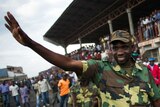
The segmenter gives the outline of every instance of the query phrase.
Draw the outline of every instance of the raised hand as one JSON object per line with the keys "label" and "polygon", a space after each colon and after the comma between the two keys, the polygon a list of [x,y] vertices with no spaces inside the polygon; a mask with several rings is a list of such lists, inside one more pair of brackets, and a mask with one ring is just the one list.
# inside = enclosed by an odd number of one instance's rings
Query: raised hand
{"label": "raised hand", "polygon": [[[40,44],[29,38],[27,34],[20,28],[20,26],[14,17],[10,12],[7,12],[7,16],[4,17],[7,23],[6,25],[5,23],[6,28],[10,31],[15,39],[21,44],[25,46],[27,46],[33,50],[38,54],[49,62],[65,70],[76,71],[77,71],[78,74],[81,74],[81,72],[83,68],[82,68],[83,66],[81,61],[72,60],[71,58],[58,54],[48,49]],[[61,63],[66,63],[64,64]]]}
{"label": "raised hand", "polygon": [[6,28],[10,31],[15,39],[21,44],[25,46],[28,46],[30,41],[32,40],[27,36],[27,35],[20,27],[18,23],[14,17],[10,12],[7,12],[7,16],[4,17],[7,23],[6,25],[5,23]]}

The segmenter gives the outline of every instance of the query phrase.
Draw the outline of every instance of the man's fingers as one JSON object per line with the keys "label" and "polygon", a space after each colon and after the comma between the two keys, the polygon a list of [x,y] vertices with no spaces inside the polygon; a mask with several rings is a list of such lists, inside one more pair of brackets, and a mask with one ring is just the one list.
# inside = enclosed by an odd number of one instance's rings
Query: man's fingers
{"label": "man's fingers", "polygon": [[11,23],[12,23],[13,27],[18,27],[19,25],[15,18],[14,17],[10,12],[7,12],[7,14],[9,18]]}
{"label": "man's fingers", "polygon": [[5,27],[12,33],[12,29],[6,24],[5,23]]}
{"label": "man's fingers", "polygon": [[12,24],[10,20],[9,20],[7,16],[4,17],[7,23],[11,26]]}

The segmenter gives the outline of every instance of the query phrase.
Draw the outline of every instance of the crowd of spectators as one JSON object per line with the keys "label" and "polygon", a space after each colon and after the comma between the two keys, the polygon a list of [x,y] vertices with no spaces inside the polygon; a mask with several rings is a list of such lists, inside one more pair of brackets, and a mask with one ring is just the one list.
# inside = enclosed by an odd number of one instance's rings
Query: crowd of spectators
{"label": "crowd of spectators", "polygon": [[[15,103],[13,106],[16,105],[17,107],[21,107],[21,106],[25,107],[29,107],[34,106],[30,104],[30,100],[29,100],[31,96],[34,97],[35,101],[36,107],[42,107],[40,106],[47,107],[45,106],[49,107],[51,103],[51,106],[58,106],[55,104],[61,103],[62,99],[61,101],[60,91],[62,94],[61,89],[61,82],[58,82],[61,80],[62,82],[63,77],[67,75],[67,79],[69,80],[70,87],[78,81],[78,78],[75,72],[67,71],[59,70],[61,71],[50,71],[44,72],[38,76],[27,79],[15,81],[13,80],[8,80],[2,81],[4,82],[0,84],[0,93],[2,94],[3,102],[3,106],[5,107],[9,107],[11,106],[11,102],[10,102],[12,98]],[[32,92],[32,95],[29,94]],[[69,91],[67,94],[69,95]],[[66,104],[68,103],[66,102],[65,102]],[[64,104],[64,99],[63,102]]]}
{"label": "crowd of spectators", "polygon": [[102,47],[99,43],[98,45],[91,45],[87,46],[87,45],[82,47],[79,49],[74,51],[67,55],[69,55],[69,57],[71,57],[72,59],[79,60],[84,60],[95,59],[100,60],[101,58],[101,53]]}
{"label": "crowd of spectators", "polygon": [[[69,102],[70,106],[77,104],[72,100],[77,99],[78,99],[80,105],[83,104],[83,106],[89,107],[85,101],[84,99],[85,97],[87,102],[91,100],[87,100],[94,96],[96,102],[96,98],[98,97],[98,93],[99,93],[96,87],[94,85],[96,84],[91,83],[85,78],[78,79],[78,78],[74,72],[68,71],[67,72],[62,70],[62,72],[55,71],[45,72],[41,74],[37,77],[34,77],[30,79],[25,79],[22,81],[15,81],[17,82],[12,81],[8,81],[8,82],[4,81],[0,86],[0,92],[2,93],[3,97],[3,101],[4,105],[10,106],[9,95],[12,91],[12,95],[15,100],[15,104],[20,107],[21,102],[25,107],[30,107],[29,96],[30,91],[34,91],[35,95],[36,95],[35,100],[36,98],[36,107],[40,107],[41,104],[45,107],[50,105],[49,104],[55,105],[55,103],[59,103],[59,101],[61,105],[62,100],[64,105],[67,105],[67,101],[69,96]],[[152,39],[156,37],[160,36],[160,10],[155,10],[149,15],[139,19],[137,30],[137,36],[136,36],[139,42],[142,41]],[[79,49],[72,52],[67,55],[70,57],[76,60],[87,60],[91,59],[102,60],[109,60],[109,52],[106,47],[107,44],[104,44],[104,42],[99,44],[94,45],[84,46]],[[61,88],[64,83],[63,79],[68,81],[66,86],[70,85],[67,88],[71,89],[70,94],[69,91],[64,95],[67,95],[66,101],[62,99],[65,97],[61,96]],[[150,63],[150,65],[148,64],[147,66],[150,71],[152,70],[154,64]],[[81,90],[85,88],[93,89],[95,90],[88,90],[92,92],[89,93],[85,93],[86,90]],[[50,89],[52,93],[52,98],[50,102],[49,99],[50,93],[49,95]],[[155,76],[155,81],[158,81],[157,85],[159,86],[160,82],[157,78],[157,76]],[[160,72],[160,71],[157,65],[156,67],[157,71],[156,72]],[[18,100],[19,94],[21,97],[20,96],[21,101]],[[159,76],[158,78],[159,80],[160,79],[160,74],[156,74]],[[137,58],[137,54],[132,54],[136,56]],[[62,78],[65,76],[66,79]],[[150,60],[150,62],[152,61],[154,60]],[[86,97],[86,95],[88,96],[90,97]],[[14,91],[17,90],[17,92]],[[75,95],[76,92],[76,97]],[[81,94],[84,93],[86,94]]]}
{"label": "crowd of spectators", "polygon": [[[139,18],[137,29],[136,34],[135,32],[136,42],[140,42],[152,39],[160,36],[160,10],[156,9],[149,15],[144,17]],[[78,60],[87,60],[91,59],[102,60],[113,60],[111,59],[107,59],[108,57],[112,55],[109,55],[110,51],[109,50],[109,43],[108,45],[107,40],[103,39],[105,41],[99,41],[99,44],[94,45],[84,46],[79,49],[72,52],[67,55],[73,59]],[[102,37],[105,38],[110,37],[108,36],[104,37]],[[100,39],[102,39],[102,38],[101,36]]]}
{"label": "crowd of spectators", "polygon": [[154,10],[153,12],[148,15],[144,17],[139,18],[137,29],[137,33],[136,35],[139,42],[140,42],[151,39],[155,38],[159,36],[160,36],[160,10]]}

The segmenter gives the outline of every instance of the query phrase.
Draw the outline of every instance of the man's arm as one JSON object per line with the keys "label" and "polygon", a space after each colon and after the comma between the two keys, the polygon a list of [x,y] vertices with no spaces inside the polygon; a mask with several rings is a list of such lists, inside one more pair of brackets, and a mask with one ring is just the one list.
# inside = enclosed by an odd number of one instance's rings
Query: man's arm
{"label": "man's arm", "polygon": [[70,58],[56,53],[46,48],[38,43],[34,41],[30,38],[28,36],[20,27],[18,23],[14,17],[10,12],[7,12],[7,16],[5,16],[5,21],[6,19],[7,24],[5,24],[6,28],[10,31],[15,39],[21,44],[25,46],[29,47],[42,57],[49,62],[65,70],[75,71],[77,74],[81,74],[82,72],[83,66],[81,61],[74,60]]}

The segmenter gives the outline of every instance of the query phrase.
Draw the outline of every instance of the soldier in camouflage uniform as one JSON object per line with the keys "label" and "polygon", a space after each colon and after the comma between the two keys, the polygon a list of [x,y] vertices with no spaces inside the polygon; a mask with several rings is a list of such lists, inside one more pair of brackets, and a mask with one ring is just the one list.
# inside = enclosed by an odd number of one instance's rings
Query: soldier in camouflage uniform
{"label": "soldier in camouflage uniform", "polygon": [[101,91],[102,107],[148,107],[150,103],[155,107],[160,107],[160,92],[156,85],[155,84],[153,78],[146,67],[141,65],[139,65],[132,60],[131,55],[131,54],[134,50],[134,44],[132,40],[132,36],[127,32],[126,31],[118,30],[112,33],[111,36],[111,45],[112,53],[116,62],[117,63],[112,63],[112,64],[107,61],[90,60],[86,61],[77,61],[63,55],[61,55],[49,50],[43,46],[29,38],[27,34],[21,29],[18,23],[11,13],[8,12],[6,17],[5,15],[5,19],[7,23],[6,25],[5,23],[6,28],[10,31],[15,39],[21,44],[30,48],[40,55],[45,59],[56,66],[68,71],[75,71],[78,75],[82,75],[83,74],[87,78],[92,80],[100,90]]}
{"label": "soldier in camouflage uniform", "polygon": [[95,84],[94,84],[89,80],[85,78],[81,78],[79,83],[78,81],[77,84],[76,84],[72,87],[71,88],[71,93],[70,93],[71,95],[69,99],[69,102],[68,102],[70,106],[68,107],[100,107],[100,93],[98,89]]}
{"label": "soldier in camouflage uniform", "polygon": [[[133,43],[134,43],[132,36],[127,32],[122,30],[117,30],[112,34],[111,41],[111,47],[114,58],[116,62],[115,62],[111,64],[109,62],[105,61],[97,61],[93,60],[85,61],[83,63],[83,68],[84,74],[89,75],[93,78],[94,83],[96,83],[98,87],[99,87],[101,91],[102,105],[104,107],[121,107],[123,104],[123,107],[149,107],[150,105],[151,104],[157,107],[160,103],[160,92],[153,80],[153,78],[150,73],[146,67],[138,64],[129,56],[131,56],[131,52],[134,51],[134,47]],[[89,72],[92,71],[94,70],[94,73]]]}
{"label": "soldier in camouflage uniform", "polygon": [[80,87],[80,83],[78,80],[75,84],[70,87],[70,92],[68,102],[68,107],[76,107],[76,97],[78,92],[79,94]]}

